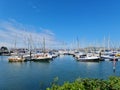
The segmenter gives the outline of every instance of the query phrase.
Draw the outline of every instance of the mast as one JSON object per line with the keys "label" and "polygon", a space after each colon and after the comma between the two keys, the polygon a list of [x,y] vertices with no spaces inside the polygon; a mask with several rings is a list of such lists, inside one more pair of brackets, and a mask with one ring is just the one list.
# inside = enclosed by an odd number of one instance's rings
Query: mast
{"label": "mast", "polygon": [[106,41],[104,36],[104,44],[103,42],[104,51],[105,53],[105,41]]}
{"label": "mast", "polygon": [[43,53],[45,53],[45,37],[43,37]]}
{"label": "mast", "polygon": [[30,61],[32,58],[32,38],[31,33],[28,39],[28,46],[30,53]]}
{"label": "mast", "polygon": [[108,50],[110,50],[110,35],[108,38]]}
{"label": "mast", "polygon": [[80,46],[78,36],[77,38],[77,46],[78,52],[80,50]]}
{"label": "mast", "polygon": [[18,51],[16,45],[17,47],[17,33],[15,37],[14,46],[13,47],[14,53],[17,53],[18,55]]}

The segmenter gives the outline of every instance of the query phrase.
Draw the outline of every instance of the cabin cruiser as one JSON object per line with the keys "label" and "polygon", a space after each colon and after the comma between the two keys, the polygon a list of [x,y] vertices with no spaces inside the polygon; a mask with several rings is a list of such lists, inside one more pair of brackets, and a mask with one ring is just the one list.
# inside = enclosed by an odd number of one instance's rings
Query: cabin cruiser
{"label": "cabin cruiser", "polygon": [[96,62],[100,61],[100,57],[98,56],[93,55],[91,54],[92,55],[87,54],[85,55],[80,55],[78,59],[77,58],[78,61],[87,62]]}

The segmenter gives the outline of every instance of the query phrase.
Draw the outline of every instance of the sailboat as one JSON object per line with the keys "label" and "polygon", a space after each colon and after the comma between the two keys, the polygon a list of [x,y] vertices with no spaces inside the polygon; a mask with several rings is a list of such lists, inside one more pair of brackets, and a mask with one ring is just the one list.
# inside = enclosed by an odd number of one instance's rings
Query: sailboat
{"label": "sailboat", "polygon": [[48,53],[46,53],[45,46],[45,38],[43,38],[43,53],[37,53],[34,55],[32,60],[36,61],[41,60],[48,60],[52,59],[52,55],[51,55]]}
{"label": "sailboat", "polygon": [[18,49],[16,47],[16,40],[17,36],[16,36],[14,44],[14,47],[12,51],[11,56],[8,57],[9,62],[21,62],[25,60],[25,59],[22,54],[20,54]]}

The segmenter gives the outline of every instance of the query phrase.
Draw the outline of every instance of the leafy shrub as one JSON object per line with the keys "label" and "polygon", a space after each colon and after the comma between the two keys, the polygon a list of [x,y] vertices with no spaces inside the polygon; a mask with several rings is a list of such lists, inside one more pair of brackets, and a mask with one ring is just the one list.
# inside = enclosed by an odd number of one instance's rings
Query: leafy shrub
{"label": "leafy shrub", "polygon": [[89,78],[83,79],[79,78],[74,81],[75,82],[69,83],[71,82],[66,82],[62,85],[61,86],[57,84],[55,84],[56,82],[52,84],[51,88],[47,88],[46,90],[120,90],[120,77],[117,77],[113,76],[111,77],[107,80],[97,79],[87,79]]}

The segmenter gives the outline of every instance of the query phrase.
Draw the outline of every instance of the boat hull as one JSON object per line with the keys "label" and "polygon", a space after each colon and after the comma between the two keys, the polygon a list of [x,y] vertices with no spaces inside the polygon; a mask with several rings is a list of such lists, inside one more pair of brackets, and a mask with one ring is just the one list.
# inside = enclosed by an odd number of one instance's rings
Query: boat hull
{"label": "boat hull", "polygon": [[100,60],[100,58],[98,57],[82,57],[84,58],[80,58],[76,59],[79,61],[86,62],[99,62]]}

